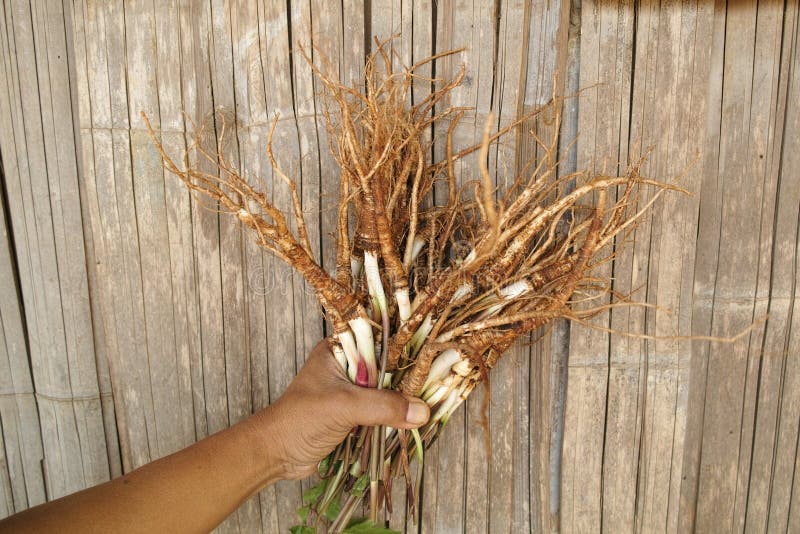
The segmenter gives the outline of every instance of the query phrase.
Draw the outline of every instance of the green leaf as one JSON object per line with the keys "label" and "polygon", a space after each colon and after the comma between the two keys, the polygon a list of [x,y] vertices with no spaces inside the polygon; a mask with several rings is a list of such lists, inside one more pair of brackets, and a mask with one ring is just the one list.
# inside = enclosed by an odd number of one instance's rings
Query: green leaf
{"label": "green leaf", "polygon": [[306,505],[306,506],[301,507],[297,510],[297,514],[303,523],[307,521],[310,511],[310,506]]}
{"label": "green leaf", "polygon": [[318,465],[318,472],[320,476],[324,475],[327,472],[334,453],[330,453],[330,454],[321,460]]}
{"label": "green leaf", "polygon": [[303,504],[310,504],[316,501],[324,492],[327,486],[328,481],[329,480],[325,479],[315,486],[307,490],[303,494]]}
{"label": "green leaf", "polygon": [[300,525],[296,525],[298,526],[291,527],[289,530],[291,534],[316,534],[316,530],[311,527]]}
{"label": "green leaf", "polygon": [[334,500],[336,501],[331,502],[325,512],[325,515],[328,520],[332,522],[336,520],[341,510],[341,506],[339,500]]}
{"label": "green leaf", "polygon": [[343,532],[346,534],[400,534],[400,532],[395,530],[389,529],[372,523],[369,519],[362,518],[360,519],[356,519],[350,522]]}
{"label": "green leaf", "polygon": [[361,497],[363,496],[369,482],[369,478],[367,473],[365,473],[357,480],[350,492],[351,494],[357,497]]}

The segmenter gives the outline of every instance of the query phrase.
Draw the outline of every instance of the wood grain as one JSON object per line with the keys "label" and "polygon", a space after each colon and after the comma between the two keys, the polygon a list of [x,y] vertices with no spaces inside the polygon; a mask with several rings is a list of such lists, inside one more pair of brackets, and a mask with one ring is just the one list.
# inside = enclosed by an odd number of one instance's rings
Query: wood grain
{"label": "wood grain", "polygon": [[[455,140],[459,147],[475,141],[491,111],[498,127],[543,104],[556,92],[583,92],[565,103],[561,139],[562,174],[580,168],[618,172],[643,159],[642,174],[679,183],[694,195],[667,195],[643,221],[607,271],[616,290],[659,307],[618,309],[596,323],[619,334],[561,323],[534,345],[515,347],[494,372],[489,413],[490,463],[480,422],[484,393],[479,388],[426,456],[420,521],[416,524],[402,501],[402,484],[396,484],[390,526],[403,532],[790,531],[800,529],[800,458],[797,454],[800,380],[797,302],[800,123],[800,17],[797,2],[604,0],[576,2],[381,0],[362,2],[208,0],[27,2],[0,1],[0,153],[3,165],[0,220],[0,517],[131,470],[241,420],[279,397],[327,328],[313,295],[299,276],[256,245],[235,221],[190,194],[162,168],[138,115],[147,112],[168,152],[179,157],[192,141],[195,124],[206,126],[206,142],[217,142],[227,119],[225,154],[284,209],[291,207],[287,190],[275,181],[264,150],[269,125],[280,114],[274,145],[281,165],[298,183],[314,252],[325,268],[333,269],[338,174],[329,151],[319,83],[298,50],[301,46],[348,84],[359,78],[372,37],[394,38],[394,69],[448,48],[467,47],[463,53],[423,67],[422,76],[451,78],[464,63],[467,78],[444,105],[470,106]],[[224,532],[284,532],[294,523],[304,483],[290,482],[264,489],[219,527]],[[524,159],[541,155],[525,132],[547,133],[547,122],[533,121],[489,158],[498,183]],[[668,339],[676,334],[731,336],[768,312],[770,318],[734,344]],[[430,129],[434,156],[441,157],[447,124]],[[456,168],[462,182],[474,177],[474,158]],[[414,86],[415,102],[429,94],[430,83]],[[660,337],[650,340],[624,336],[624,332]]]}

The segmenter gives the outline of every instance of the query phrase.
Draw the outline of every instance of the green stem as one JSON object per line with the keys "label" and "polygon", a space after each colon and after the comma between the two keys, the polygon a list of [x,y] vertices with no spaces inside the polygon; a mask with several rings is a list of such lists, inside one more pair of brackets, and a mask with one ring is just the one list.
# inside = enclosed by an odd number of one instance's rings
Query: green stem
{"label": "green stem", "polygon": [[331,534],[341,534],[349,521],[357,505],[363,496],[357,496],[351,494],[343,506],[337,518],[331,526],[330,530]]}
{"label": "green stem", "polygon": [[[415,450],[418,463],[415,486],[416,490],[415,493],[416,497],[421,495],[420,489],[421,485],[424,462],[424,445],[419,433],[418,429],[412,429],[411,431],[415,444]],[[418,500],[414,508],[415,523],[419,521],[417,516],[420,502]]]}

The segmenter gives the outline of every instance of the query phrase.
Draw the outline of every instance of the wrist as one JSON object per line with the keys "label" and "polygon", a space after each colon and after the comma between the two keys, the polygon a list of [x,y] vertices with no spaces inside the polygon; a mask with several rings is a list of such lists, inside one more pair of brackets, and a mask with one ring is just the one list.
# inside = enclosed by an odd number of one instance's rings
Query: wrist
{"label": "wrist", "polygon": [[255,461],[262,478],[260,482],[262,487],[288,478],[288,462],[285,456],[281,439],[282,432],[276,411],[273,406],[269,406],[247,419],[244,423],[249,426],[249,438],[251,446],[248,448],[255,454]]}

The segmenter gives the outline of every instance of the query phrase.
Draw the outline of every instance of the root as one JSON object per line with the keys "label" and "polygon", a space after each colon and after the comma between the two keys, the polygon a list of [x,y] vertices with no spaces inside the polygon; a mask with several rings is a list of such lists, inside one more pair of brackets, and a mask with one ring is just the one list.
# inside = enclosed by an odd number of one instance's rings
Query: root
{"label": "root", "polygon": [[[326,476],[345,473],[326,498],[333,499],[349,494],[332,530],[342,530],[366,493],[370,493],[370,517],[379,518],[378,508],[389,503],[390,477],[400,471],[405,475],[410,503],[419,492],[411,479],[409,458],[423,459],[424,446],[431,445],[453,411],[480,382],[486,387],[482,412],[488,442],[486,411],[490,399],[489,372],[516,340],[561,318],[581,324],[616,307],[640,305],[613,291],[610,278],[597,268],[615,259],[652,206],[665,192],[685,190],[640,175],[641,160],[619,177],[581,171],[563,175],[558,158],[563,97],[554,94],[552,101],[496,130],[493,115],[487,118],[478,144],[454,147],[458,125],[469,110],[446,105],[451,92],[466,76],[463,66],[451,80],[423,79],[418,70],[424,65],[458,53],[449,50],[400,69],[390,41],[376,41],[375,51],[366,58],[363,81],[349,87],[317,64],[301,49],[323,89],[321,114],[328,130],[331,153],[340,170],[335,273],[328,273],[316,261],[295,180],[281,168],[272,146],[278,118],[272,124],[265,146],[276,184],[288,193],[292,207],[285,213],[249,181],[223,154],[227,124],[223,119],[214,153],[202,141],[205,129],[201,126],[190,149],[215,169],[211,173],[189,165],[188,155],[180,166],[166,153],[145,115],[145,124],[166,168],[193,193],[211,201],[217,209],[236,217],[260,245],[296,269],[309,282],[334,326],[330,344],[339,364],[354,383],[367,387],[387,387],[424,398],[438,417],[409,439],[403,430],[385,434],[383,428],[361,429],[340,446],[333,458],[341,467],[328,466]],[[494,178],[489,168],[489,155],[506,136],[537,120],[553,131],[544,136],[530,131],[540,156]],[[741,337],[682,336],[658,337],[591,327],[646,339],[687,339],[732,342]],[[432,86],[430,94],[419,102],[411,103],[412,86],[418,79]],[[445,134],[443,151],[434,149],[426,133],[432,125]],[[369,491],[357,490],[360,478],[369,475]],[[446,201],[435,199],[434,186],[447,192]],[[464,174],[457,176],[456,161]]]}

